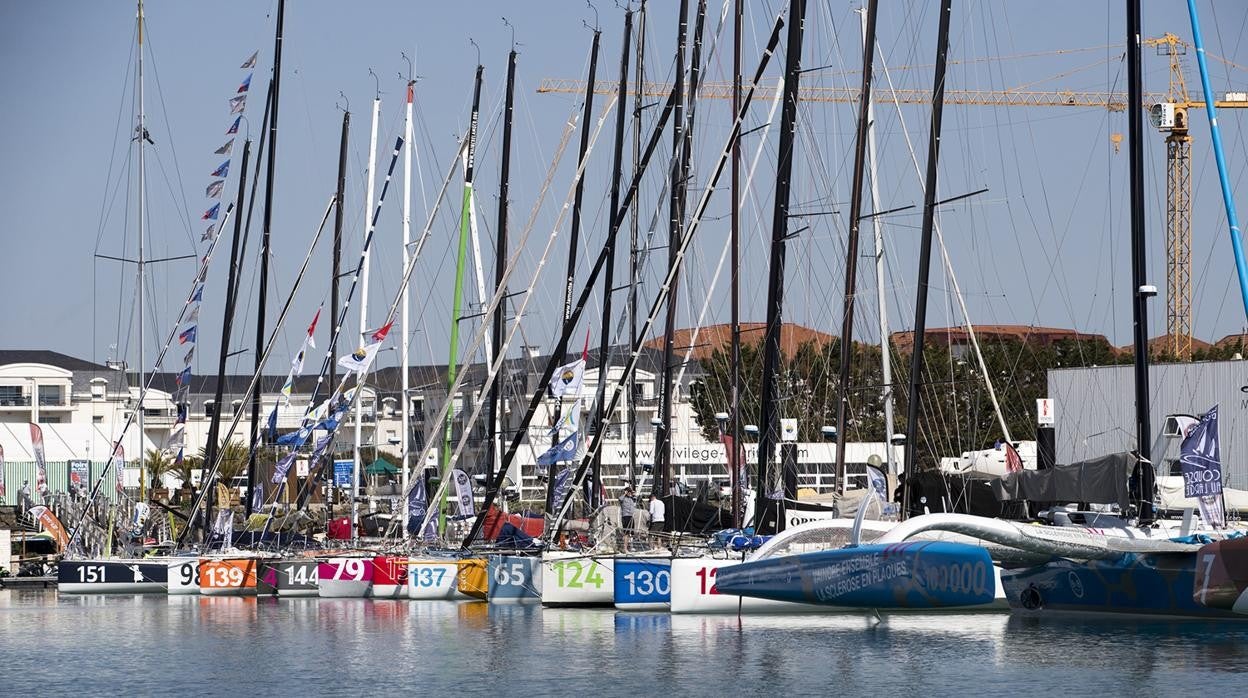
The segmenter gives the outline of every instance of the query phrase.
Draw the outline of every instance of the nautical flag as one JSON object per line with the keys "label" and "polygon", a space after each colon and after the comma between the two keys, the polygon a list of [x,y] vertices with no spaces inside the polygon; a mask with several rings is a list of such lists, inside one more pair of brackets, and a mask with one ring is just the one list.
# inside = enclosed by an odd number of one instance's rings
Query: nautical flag
{"label": "nautical flag", "polygon": [[452,469],[452,476],[456,489],[458,514],[462,517],[469,517],[475,514],[471,480],[465,471],[461,469]]}
{"label": "nautical flag", "polygon": [[196,290],[191,299],[192,302],[202,302],[202,294],[205,286],[201,284]]}
{"label": "nautical flag", "polygon": [[276,404],[270,415],[267,424],[267,438],[270,442],[274,442],[278,438],[277,433],[277,419],[278,407]]}
{"label": "nautical flag", "polygon": [[189,365],[192,363],[194,352],[194,345],[188,349],[188,350],[184,357],[183,365]]}
{"label": "nautical flag", "polygon": [[261,481],[255,481],[255,488],[252,494],[252,507],[253,511],[262,512],[265,501],[263,485]]}
{"label": "nautical flag", "polygon": [[249,73],[238,88],[237,93],[243,93],[248,91],[253,74]]}
{"label": "nautical flag", "polygon": [[0,446],[0,497],[4,497],[6,492],[4,476],[4,451],[2,446]]}
{"label": "nautical flag", "polygon": [[210,224],[206,230],[201,236],[201,241],[211,241],[214,236],[214,224]]}
{"label": "nautical flag", "polygon": [[548,386],[550,397],[561,398],[566,395],[576,397],[580,397],[583,381],[583,376],[588,357],[589,332],[587,331],[585,344],[581,358],[559,368],[555,373]]}
{"label": "nautical flag", "polygon": [[228,155],[232,150],[232,146],[234,142],[233,137],[222,146],[213,152],[214,154],[221,155]]}
{"label": "nautical flag", "polygon": [[43,434],[40,426],[34,423],[30,423],[29,427],[33,449],[35,457],[37,469],[37,476],[36,491],[43,494],[48,488],[47,483],[46,465],[44,449]]}
{"label": "nautical flag", "polygon": [[559,511],[572,488],[572,472],[570,468],[565,467],[557,474],[553,487],[553,491],[551,511],[555,513]]}
{"label": "nautical flag", "polygon": [[580,398],[573,402],[566,412],[562,414],[554,426],[548,431],[547,435],[552,436],[558,436],[561,432],[565,428],[574,432],[579,431],[578,417],[580,412],[581,401]]}
{"label": "nautical flag", "polygon": [[112,462],[114,468],[116,472],[116,490],[118,494],[124,494],[124,469],[125,461],[123,444],[119,441],[116,445],[113,453]]}
{"label": "nautical flag", "polygon": [[1221,499],[1223,487],[1218,428],[1218,405],[1214,405],[1193,427],[1188,430],[1182,443],[1179,460],[1184,481],[1184,497],[1197,498],[1202,518],[1211,526],[1220,527],[1226,522]]}
{"label": "nautical flag", "polygon": [[182,371],[177,374],[176,381],[176,385],[183,385],[189,383],[191,376],[191,366],[187,365]]}
{"label": "nautical flag", "polygon": [[567,437],[538,456],[536,463],[540,466],[550,466],[558,462],[571,460],[575,457],[579,443],[579,432],[574,432]]}
{"label": "nautical flag", "polygon": [[240,125],[241,119],[241,115],[236,118],[230,127],[226,130],[226,135],[231,135],[237,133]]}
{"label": "nautical flag", "polygon": [[224,184],[224,180],[216,180],[208,185],[206,188],[206,198],[218,198],[222,192]]}
{"label": "nautical flag", "polygon": [[184,461],[184,453],[185,449],[184,446],[180,446],[175,457],[175,466],[181,466]]}
{"label": "nautical flag", "polygon": [[[428,513],[426,490],[423,474],[417,474],[415,481],[408,494],[408,513],[406,529],[409,534],[415,535]],[[433,540],[436,536],[436,527],[435,523],[431,517],[428,525],[425,529],[422,537],[426,540]]]}
{"label": "nautical flag", "polygon": [[287,474],[291,466],[294,462],[297,454],[297,450],[292,450],[279,461],[275,467],[274,473],[271,479],[272,484],[280,484],[284,482]]}
{"label": "nautical flag", "polygon": [[196,342],[196,330],[197,326],[192,325],[178,335],[180,344],[184,344],[188,342]]}
{"label": "nautical flag", "polygon": [[211,207],[201,216],[201,220],[217,220],[219,211],[220,204],[216,203]]}
{"label": "nautical flag", "polygon": [[230,160],[227,159],[209,175],[213,177],[224,178],[228,176]]}
{"label": "nautical flag", "polygon": [[184,445],[185,441],[185,423],[175,423],[166,442],[166,449],[172,450],[176,447],[180,447]]}
{"label": "nautical flag", "polygon": [[319,320],[319,316],[323,308],[322,304],[318,309],[307,331],[307,342],[309,347],[315,349],[314,336],[315,329]]}
{"label": "nautical flag", "polygon": [[308,425],[302,427],[296,431],[281,435],[275,439],[275,444],[286,446],[292,446],[297,448],[303,445],[312,432],[312,427]]}
{"label": "nautical flag", "polygon": [[[187,317],[185,321],[190,322],[197,321],[198,319],[201,306],[197,304],[191,311]],[[185,362],[189,364],[189,361]]]}
{"label": "nautical flag", "polygon": [[866,466],[869,483],[871,487],[879,496],[881,502],[888,502],[887,483],[886,478],[882,470],[870,465]]}
{"label": "nautical flag", "polygon": [[1024,468],[1021,458],[1013,445],[1008,442],[1004,442],[1005,458],[1005,464],[1007,473],[1021,472]]}
{"label": "nautical flag", "polygon": [[390,328],[393,323],[389,323],[372,334],[373,343],[362,346],[350,355],[341,357],[338,361],[338,365],[349,372],[358,373],[366,372],[381,346]]}
{"label": "nautical flag", "polygon": [[240,96],[229,99],[230,111],[231,114],[236,114],[240,113],[245,109],[246,99],[246,95],[240,95]]}
{"label": "nautical flag", "polygon": [[258,49],[246,60],[240,65],[240,69],[245,69],[252,68],[255,66],[258,55]]}

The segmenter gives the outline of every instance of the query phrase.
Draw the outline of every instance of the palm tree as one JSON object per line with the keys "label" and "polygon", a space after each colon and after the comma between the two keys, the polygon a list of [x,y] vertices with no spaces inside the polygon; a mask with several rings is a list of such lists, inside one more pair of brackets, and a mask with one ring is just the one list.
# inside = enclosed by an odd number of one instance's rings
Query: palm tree
{"label": "palm tree", "polygon": [[154,449],[147,449],[145,456],[145,471],[148,475],[151,489],[163,488],[163,476],[174,467],[173,461],[165,451]]}
{"label": "palm tree", "polygon": [[[246,470],[249,456],[248,449],[243,445],[233,441],[229,441],[222,445],[217,454],[220,464],[218,472],[219,481],[226,482],[237,476]],[[200,449],[198,457],[203,463],[203,467],[208,468],[213,464],[207,462],[207,451],[206,446]]]}

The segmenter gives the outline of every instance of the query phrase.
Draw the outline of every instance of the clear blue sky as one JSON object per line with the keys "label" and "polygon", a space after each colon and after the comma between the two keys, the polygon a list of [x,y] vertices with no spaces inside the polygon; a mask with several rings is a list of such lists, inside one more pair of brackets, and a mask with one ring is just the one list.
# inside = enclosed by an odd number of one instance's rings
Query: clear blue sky
{"label": "clear blue sky", "polygon": [[[377,72],[383,101],[379,169],[401,127],[403,51],[416,59],[420,172],[413,196],[413,229],[418,229],[466,123],[477,41],[486,70],[477,184],[488,280],[498,177],[498,118],[510,33],[500,19],[507,15],[521,45],[511,224],[513,237],[524,226],[564,122],[581,98],[535,93],[541,77],[584,77],[594,13],[578,2],[348,3],[307,0],[291,3],[287,12],[273,242],[276,305],[284,297],[334,186],[341,103],[353,111],[345,263],[353,264],[359,249],[369,108]],[[131,270],[92,254],[134,255],[134,191],[126,143],[133,125],[134,6],[127,2],[6,3],[0,7],[0,55],[8,104],[0,137],[4,273],[0,275],[0,345],[10,348],[49,348],[98,361],[135,352]],[[1105,334],[1118,345],[1130,342],[1125,150],[1115,155],[1110,134],[1126,132],[1126,116],[1100,110],[947,108],[940,196],[991,189],[940,216],[974,321],[1070,327]],[[271,63],[276,2],[212,2],[149,5],[148,115],[155,146],[149,153],[149,256],[166,257],[197,252],[206,185],[229,121],[225,103],[246,73],[238,63],[261,50],[247,112],[256,135]],[[950,88],[1125,89],[1121,3],[976,1],[955,3]],[[838,215],[807,219],[813,227],[793,241],[790,258],[788,318],[834,334],[838,328],[855,105],[803,104],[796,200],[802,210],[839,210]],[[1204,114],[1193,114],[1193,272],[1195,335],[1213,341],[1244,326]],[[416,277],[413,363],[445,359],[455,207],[444,207]],[[891,68],[896,87],[930,90],[936,3],[884,2],[879,24],[880,52]],[[805,85],[856,86],[860,49],[855,3],[810,2],[803,65],[833,67],[802,76]],[[745,218],[749,245],[742,273],[748,320],[762,317],[776,129],[761,156]],[[1151,334],[1165,332],[1164,144],[1146,124],[1150,280],[1164,290],[1152,306]],[[882,209],[922,202],[894,108],[878,108]],[[894,330],[911,325],[918,214],[889,217],[889,301]],[[695,322],[726,236],[725,191],[704,225],[682,293],[682,325]],[[399,183],[397,176],[378,231],[369,323],[379,322],[399,275]],[[1201,2],[1208,50],[1241,66],[1248,62],[1241,46],[1248,6],[1238,2]],[[608,121],[588,169],[582,260],[603,240],[612,120]],[[181,261],[154,269],[149,358],[185,294],[193,266]],[[566,255],[561,241],[527,316],[526,341],[551,346]],[[328,245],[321,245],[275,361],[277,373],[327,290]],[[670,79],[676,1],[654,0],[647,51],[649,79]],[[708,101],[698,106],[696,186],[702,187],[726,133],[727,103]],[[201,322],[198,373],[214,368],[225,268],[223,247],[212,273]],[[1146,2],[1145,34],[1191,36],[1184,2]],[[574,159],[575,137],[534,228],[530,249],[543,244],[566,193]],[[615,79],[623,12],[604,0],[597,5],[604,36],[599,76]],[[750,73],[780,2],[748,2],[746,68]],[[1244,115],[1224,114],[1224,136],[1237,194],[1245,176]],[[236,348],[251,347],[255,312],[254,245],[246,263]],[[921,166],[926,155],[927,106],[902,107]],[[1216,91],[1248,89],[1244,70],[1213,62]],[[1166,90],[1167,60],[1145,51],[1146,91]],[[708,70],[710,81],[727,79],[731,46],[726,35]],[[874,294],[860,305],[859,336],[877,338]],[[728,320],[723,281],[711,297],[707,322]],[[933,300],[930,326],[952,323],[943,293]],[[650,176],[642,190],[643,210],[658,206],[659,180]],[[236,147],[226,200],[233,197],[241,148]],[[762,123],[768,103],[758,102],[747,128]],[[537,252],[530,252],[516,278],[528,280]],[[1189,90],[1199,91],[1193,56],[1188,57]],[[863,293],[874,287],[870,269],[859,276]],[[779,55],[766,75],[773,82],[784,62]],[[988,57],[1046,54],[1003,61]],[[758,136],[745,145],[748,164]]]}

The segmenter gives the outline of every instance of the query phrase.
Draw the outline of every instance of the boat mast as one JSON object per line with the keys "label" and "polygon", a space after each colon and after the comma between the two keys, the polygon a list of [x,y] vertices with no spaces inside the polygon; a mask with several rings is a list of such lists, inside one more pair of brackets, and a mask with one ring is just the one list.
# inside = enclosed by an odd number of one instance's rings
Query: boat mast
{"label": "boat mast", "polygon": [[[285,0],[279,0],[275,34],[273,75],[271,85],[271,111],[268,123],[268,137],[262,241],[255,350],[255,371],[260,372],[265,339],[265,328],[269,261],[271,252],[271,229],[280,85],[281,59]],[[258,389],[252,396],[247,477],[247,496],[244,503],[245,514],[248,518],[253,512],[254,495],[257,482],[257,454],[261,393]]]}
{"label": "boat mast", "polygon": [[[138,383],[142,386],[142,378],[145,367],[144,297],[145,271],[144,227],[145,223],[145,143],[149,138],[145,124],[144,104],[143,43],[144,20],[143,0],[138,0],[137,28],[138,56],[137,62],[138,94],[136,137],[138,145],[138,231],[137,278],[138,328]],[[136,406],[139,436],[140,463],[139,482],[139,502],[147,501],[146,437],[143,404]]]}
{"label": "boat mast", "polygon": [[[243,215],[235,216],[227,280],[222,334],[220,344],[218,370],[214,395],[214,408],[209,427],[207,442],[205,449],[205,463],[212,463],[216,460],[226,370],[236,305],[235,290],[238,285],[238,274],[240,266],[240,242],[243,226]],[[245,194],[247,179],[247,170],[251,149],[251,142],[248,138],[244,144],[237,197],[240,207]],[[205,509],[205,520],[204,539],[207,543],[211,524],[209,518],[211,513],[210,509]],[[211,483],[201,480],[201,488],[210,487]],[[211,497],[207,501],[211,503]]]}
{"label": "boat mast", "polygon": [[[570,226],[569,247],[563,302],[562,318],[565,324],[573,313],[574,280],[581,221],[581,212],[584,184],[584,177],[580,176],[576,183]],[[583,109],[581,138],[579,142],[577,166],[579,171],[583,172],[588,151],[592,119],[592,109],[601,30],[595,25],[592,39],[588,78],[586,85]],[[556,472],[553,465],[548,473],[545,508],[548,513],[553,500],[554,485]],[[563,396],[555,398],[553,424],[559,424],[562,417],[562,406]],[[551,436],[551,445],[556,447],[561,439],[557,429]],[[602,382],[602,357],[599,357],[599,382]],[[564,357],[559,355],[558,360],[562,363]],[[579,409],[574,401],[572,409]],[[543,383],[538,389],[545,389]],[[606,332],[605,326],[601,331]]]}
{"label": "boat mast", "polygon": [[944,101],[945,79],[952,0],[942,0],[938,32],[928,156],[924,188],[924,207],[922,216],[921,235],[913,341],[909,382],[909,394],[904,468],[901,474],[903,481],[902,517],[908,517],[911,491],[910,480],[917,467],[917,423],[922,401],[922,375],[932,239],[936,201],[937,171]]}
{"label": "boat mast", "polygon": [[[644,68],[646,16],[646,0],[642,0],[639,8],[638,25],[637,54],[638,58],[635,74],[635,90],[633,116],[634,139],[633,144],[633,177],[639,172],[639,162],[641,155],[643,95]],[[632,203],[629,264],[630,278],[628,303],[629,329],[629,346],[635,340],[637,329],[638,241],[639,235],[640,203],[635,197]],[[627,399],[629,448],[627,482],[635,482],[637,441],[636,404],[637,395],[635,374],[630,374]]]}
{"label": "boat mast", "polygon": [[[337,386],[337,344],[340,331],[339,298],[339,282],[341,275],[341,249],[344,220],[345,189],[350,121],[350,112],[344,108],[342,121],[335,202],[332,263],[330,285],[331,302],[330,317],[330,340],[327,347],[328,361],[328,377],[330,386]],[[310,471],[307,486],[309,491],[317,478]],[[316,405],[310,404],[310,409]]]}
{"label": "boat mast", "polygon": [[[894,401],[890,347],[890,335],[884,277],[885,273],[883,231],[883,219],[873,214],[874,248],[877,300],[880,334],[882,380],[881,396],[884,406],[885,446],[885,461],[887,475],[892,476],[896,474],[893,455],[892,440],[894,428]],[[877,214],[881,211],[878,178],[873,100],[867,100],[867,149],[872,207],[872,211]],[[860,13],[864,44],[867,39],[867,15],[865,10]]]}
{"label": "boat mast", "polygon": [[[401,296],[401,339],[400,348],[401,384],[401,416],[403,425],[400,438],[400,463],[402,492],[406,492],[409,484],[408,476],[409,439],[411,430],[409,356],[410,345],[409,314],[409,286],[404,284]],[[411,239],[410,224],[411,190],[411,156],[414,146],[412,121],[414,89],[413,67],[409,59],[409,72],[407,81],[404,126],[404,140],[408,145],[404,152],[404,181],[402,215],[402,253],[403,269],[407,268],[409,263]],[[405,527],[408,516],[408,500],[406,496],[402,499],[403,515],[402,520]]]}
{"label": "boat mast", "polygon": [[[742,491],[740,453],[740,346],[739,261],[740,235],[739,218],[741,203],[740,178],[740,143],[738,138],[733,140],[731,158],[731,197],[732,203],[730,215],[731,274],[730,293],[730,329],[731,333],[730,360],[732,365],[729,430],[733,452],[726,455],[726,461],[730,468],[732,519],[734,528],[741,528]],[[741,100],[741,75],[743,4],[742,0],[734,0],[733,15],[734,48],[733,53],[732,111],[734,118],[739,113]]]}
{"label": "boat mast", "polygon": [[[514,84],[517,56],[513,39],[513,45],[508,57],[503,127],[495,258],[495,295],[499,294],[503,286],[508,247],[508,219],[511,143],[514,106]],[[488,408],[489,449],[492,472],[497,472],[501,457],[501,428],[500,417],[502,413],[503,393],[502,387],[505,382],[505,361],[499,374],[490,387]],[[494,312],[491,341],[493,357],[500,357],[504,350],[503,346],[505,319],[505,306],[501,306]],[[495,483],[492,476],[487,483],[486,500],[492,499],[489,489]]]}
{"label": "boat mast", "polygon": [[[683,216],[683,193],[682,162],[685,149],[684,128],[685,87],[684,82],[685,51],[688,28],[688,0],[680,0],[679,9],[674,83],[673,144],[670,174],[668,264],[669,273],[677,258],[676,251],[681,235]],[[674,342],[677,284],[675,279],[667,297],[660,403],[659,425],[656,431],[654,477],[651,491],[661,497],[669,494],[671,474],[671,419]]]}
{"label": "boat mast", "polygon": [[[478,63],[475,74],[473,102],[471,112],[467,146],[464,152],[464,185],[453,295],[449,353],[447,368],[448,402],[456,398],[448,389],[454,385],[458,366],[458,327],[462,308],[464,266],[471,224],[472,210],[474,205],[473,178],[475,162],[475,145],[479,114],[480,97],[484,67]],[[447,415],[444,431],[442,460],[442,471],[449,474],[448,466],[450,462],[453,427],[457,414],[452,409]],[[446,525],[446,515],[445,508],[448,490],[444,488],[438,505],[439,535],[445,535]]]}
{"label": "boat mast", "polygon": [[[595,423],[595,434],[604,429],[604,420],[608,421],[613,418],[604,412],[607,379],[609,374],[610,328],[615,261],[616,241],[621,220],[613,216],[603,280],[603,302],[599,351],[599,377],[597,389]],[[613,170],[610,193],[610,205],[608,210],[614,213],[619,207],[621,176],[623,165],[627,90],[632,24],[632,9],[627,9],[625,15],[618,88]],[[590,480],[590,511],[596,510],[603,503],[599,501],[601,489],[601,454],[597,453],[592,461]]]}
{"label": "boat mast", "polygon": [[1136,487],[1140,523],[1152,522],[1153,515],[1154,468],[1150,458],[1151,434],[1149,398],[1147,300],[1157,293],[1155,287],[1146,284],[1145,205],[1143,183],[1143,117],[1139,106],[1142,102],[1141,44],[1141,13],[1140,0],[1127,0],[1127,29],[1128,105],[1134,105],[1128,111],[1130,224],[1132,265],[1135,404],[1137,451],[1140,457],[1132,480]]}
{"label": "boat mast", "polygon": [[786,62],[783,104],[779,142],[768,289],[767,312],[764,341],[764,354],[758,459],[758,477],[755,513],[756,529],[767,534],[779,530],[783,522],[783,491],[777,499],[772,499],[771,464],[779,422],[776,406],[776,377],[780,371],[781,355],[780,349],[785,271],[785,252],[789,212],[795,123],[796,117],[805,6],[804,0],[790,0],[786,49]]}
{"label": "boat mast", "polygon": [[843,497],[847,490],[845,458],[850,372],[852,355],[857,266],[865,159],[870,113],[871,86],[878,0],[869,0],[866,11],[862,71],[855,149],[852,177],[843,308],[843,321],[840,342],[840,372],[838,389],[839,395],[837,415],[836,483],[838,495]]}
{"label": "boat mast", "polygon": [[[361,452],[363,409],[363,401],[356,399],[355,404],[355,425],[354,434],[351,502],[351,523],[352,541],[358,537],[358,503],[361,463]],[[374,195],[377,138],[380,107],[380,91],[378,86],[372,105],[372,112],[367,177],[366,192],[363,204],[364,212],[363,223],[366,234],[373,224],[370,221],[370,203]],[[359,320],[359,334],[361,338],[367,337],[368,327],[367,311],[368,301],[368,283],[371,253],[371,249],[366,249],[362,260],[359,280],[361,297]],[[364,376],[360,375],[357,390],[363,391]]]}

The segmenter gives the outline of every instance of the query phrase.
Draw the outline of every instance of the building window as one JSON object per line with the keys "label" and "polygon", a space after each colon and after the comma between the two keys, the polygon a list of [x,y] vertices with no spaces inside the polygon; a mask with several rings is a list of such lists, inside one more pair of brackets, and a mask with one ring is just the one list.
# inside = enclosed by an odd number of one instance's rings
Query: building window
{"label": "building window", "polygon": [[15,406],[28,405],[29,401],[23,394],[21,386],[0,386],[0,406]]}
{"label": "building window", "polygon": [[93,378],[90,383],[90,388],[91,396],[93,401],[100,401],[104,400],[106,396],[107,380],[102,378]]}
{"label": "building window", "polygon": [[59,406],[64,404],[64,394],[63,387],[59,385],[40,385],[38,388],[38,398],[40,406]]}
{"label": "building window", "polygon": [[101,415],[93,415],[92,418],[92,422],[96,424],[104,423],[103,422],[103,416]]}

